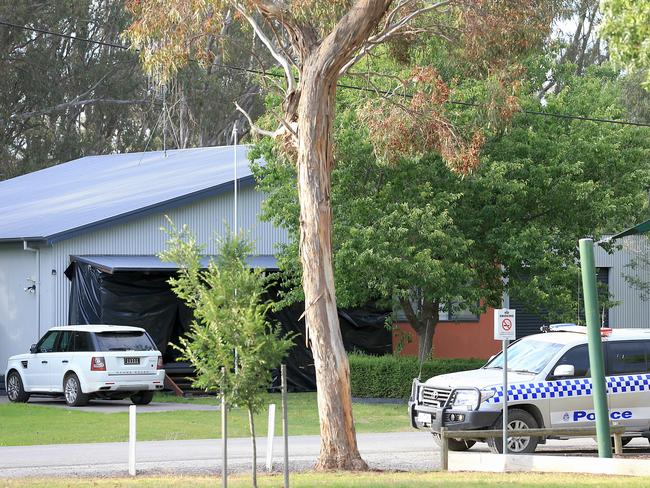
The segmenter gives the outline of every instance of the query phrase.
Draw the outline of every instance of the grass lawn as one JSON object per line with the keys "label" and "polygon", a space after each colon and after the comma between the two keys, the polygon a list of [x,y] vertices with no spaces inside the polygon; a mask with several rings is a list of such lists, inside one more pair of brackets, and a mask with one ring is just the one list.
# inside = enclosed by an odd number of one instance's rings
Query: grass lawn
{"label": "grass lawn", "polygon": [[[636,488],[647,487],[650,483],[649,478],[613,477],[567,474],[546,474],[520,473],[502,474],[472,473],[423,473],[366,472],[362,473],[309,473],[291,474],[290,483],[292,488],[309,487],[355,488],[368,487],[443,487],[448,488],[501,487],[506,486],[540,488],[581,487]],[[67,487],[83,487],[104,488],[120,486],[131,487],[166,487],[191,486],[195,488],[220,486],[220,479],[207,477],[169,477],[112,478],[92,479],[43,479],[3,480],[1,485],[7,488],[38,487],[58,488]],[[282,487],[283,476],[258,476],[259,487]],[[229,477],[229,486],[235,488],[251,486],[250,477],[243,475]]]}
{"label": "grass lawn", "polygon": [[[111,414],[87,412],[39,405],[28,404],[0,404],[0,417],[2,424],[0,431],[0,446],[100,442],[120,442],[128,440],[128,412]],[[220,437],[220,413],[216,411],[176,411],[172,412],[138,414],[138,440],[169,440],[215,438]],[[363,433],[401,431],[410,430],[410,425],[404,404],[360,404],[354,403],[354,412],[357,431]],[[315,393],[291,393],[288,400],[289,426],[290,435],[319,434],[319,427]],[[229,436],[244,437],[248,435],[247,413],[241,409],[234,409],[229,412],[228,422]],[[268,394],[268,403],[276,403],[276,433],[281,433],[281,400],[279,394]],[[265,411],[256,417],[256,433],[260,436],[265,436],[267,427],[267,412]],[[183,398],[184,402],[208,403],[216,405],[219,400],[215,397],[193,399]],[[175,397],[167,396],[164,400],[175,401]],[[154,401],[161,401],[158,396]]]}

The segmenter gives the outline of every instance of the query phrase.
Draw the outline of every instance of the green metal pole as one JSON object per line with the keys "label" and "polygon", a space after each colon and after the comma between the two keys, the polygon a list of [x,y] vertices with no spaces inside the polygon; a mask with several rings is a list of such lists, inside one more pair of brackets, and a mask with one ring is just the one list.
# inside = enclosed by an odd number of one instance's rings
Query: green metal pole
{"label": "green metal pole", "polygon": [[596,428],[599,458],[612,458],[609,422],[609,415],[607,401],[607,396],[600,330],[600,321],[598,309],[598,302],[593,244],[593,239],[580,239],[579,244],[586,320],[587,324],[588,347],[590,364],[593,398],[596,422]]}

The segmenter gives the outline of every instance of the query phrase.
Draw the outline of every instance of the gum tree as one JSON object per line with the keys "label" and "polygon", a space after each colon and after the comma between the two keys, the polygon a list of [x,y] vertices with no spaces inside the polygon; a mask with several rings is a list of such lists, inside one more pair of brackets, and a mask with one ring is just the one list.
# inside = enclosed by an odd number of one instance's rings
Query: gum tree
{"label": "gum tree", "polygon": [[[533,47],[536,40],[547,32],[550,22],[549,3],[530,0],[453,0],[431,1],[401,0],[275,0],[132,0],[127,4],[135,19],[127,34],[135,48],[139,48],[146,69],[164,81],[191,58],[205,54],[204,39],[218,33],[223,20],[230,15],[248,26],[271,54],[284,74],[281,109],[277,114],[277,129],[269,132],[256,127],[257,133],[281,139],[285,150],[297,165],[300,212],[300,257],[302,268],[306,326],[314,356],[318,389],[318,404],[321,432],[321,448],[316,467],[320,469],[363,469],[367,467],[358,452],[352,413],[348,361],[343,345],[337,315],[332,256],[331,174],[333,167],[332,125],[336,110],[337,81],[344,75],[351,75],[359,62],[385,43],[411,43],[422,37],[434,37],[456,44],[467,56],[468,61],[484,72],[498,69],[517,52]],[[420,92],[415,98],[416,105],[403,107],[403,124],[391,128],[402,134],[388,140],[406,140],[409,144],[389,148],[399,151],[419,151],[430,148],[440,152],[453,170],[468,172],[476,165],[482,138],[478,130],[468,137],[457,131],[445,116],[446,88],[431,69],[414,67],[411,78]]]}

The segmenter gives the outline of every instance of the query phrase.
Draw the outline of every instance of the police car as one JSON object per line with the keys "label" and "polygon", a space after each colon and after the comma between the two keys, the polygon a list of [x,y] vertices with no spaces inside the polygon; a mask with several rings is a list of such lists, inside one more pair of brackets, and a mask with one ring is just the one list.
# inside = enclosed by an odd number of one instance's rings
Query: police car
{"label": "police car", "polygon": [[[508,425],[510,429],[588,426],[595,426],[595,419],[587,344],[586,327],[563,324],[547,327],[548,332],[528,336],[512,343],[508,350]],[[424,382],[414,379],[408,405],[412,427],[430,429],[437,439],[442,426],[449,430],[500,429],[502,425],[503,389],[503,358],[501,353],[493,357],[481,369],[436,376]],[[639,436],[650,438],[650,329],[601,329],[604,354],[610,423],[625,426],[624,444]],[[547,439],[536,437],[518,437],[507,440],[510,453],[531,453]],[[459,451],[470,449],[478,440],[449,439],[449,449]],[[494,453],[502,452],[501,438],[490,438],[486,441]]]}

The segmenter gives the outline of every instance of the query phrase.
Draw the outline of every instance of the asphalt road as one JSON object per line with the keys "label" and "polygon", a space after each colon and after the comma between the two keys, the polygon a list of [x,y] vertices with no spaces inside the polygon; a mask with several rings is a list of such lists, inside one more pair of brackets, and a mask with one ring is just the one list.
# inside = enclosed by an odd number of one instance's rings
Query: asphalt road
{"label": "asphalt road", "polygon": [[[72,477],[123,476],[127,474],[128,443],[99,443],[38,446],[0,447],[0,479],[33,476],[42,477],[61,476]],[[136,455],[138,474],[158,475],[171,473],[194,474],[219,474],[221,470],[221,441],[217,439],[206,440],[160,441],[138,442]],[[439,469],[439,451],[432,441],[430,434],[422,432],[358,434],[359,450],[372,469],[388,470],[429,471]],[[319,436],[292,436],[289,443],[290,459],[290,471],[311,470],[317,457],[319,449]],[[597,455],[597,446],[593,439],[574,439],[567,441],[553,440],[538,448],[538,452],[559,455]],[[249,438],[234,438],[229,440],[228,451],[228,464],[230,472],[250,471],[252,446]],[[634,439],[626,450],[627,456],[649,458],[650,447],[646,439]],[[274,444],[273,470],[279,473],[282,469],[282,438],[276,437]],[[266,439],[259,438],[258,443],[258,465],[260,470],[264,470]],[[488,452],[486,444],[476,444],[470,452]]]}
{"label": "asphalt road", "polygon": [[[38,446],[0,447],[0,477],[8,478],[30,476],[94,476],[125,475],[127,471],[128,443],[100,443]],[[193,474],[220,473],[222,456],[221,439],[207,440],[159,441],[138,442],[136,456],[138,473],[151,474],[162,474],[171,472]],[[364,434],[358,436],[359,447],[364,458],[373,468],[382,469],[433,470],[436,466],[431,436],[420,432]],[[289,446],[291,471],[311,469],[319,452],[319,436],[291,436]],[[250,438],[233,438],[228,441],[228,464],[230,472],[250,470],[252,448]],[[282,438],[276,437],[274,444],[274,471],[282,471]],[[258,465],[263,470],[266,453],[266,439],[259,438],[258,443]]]}

